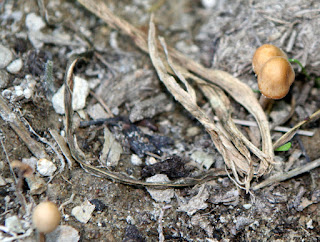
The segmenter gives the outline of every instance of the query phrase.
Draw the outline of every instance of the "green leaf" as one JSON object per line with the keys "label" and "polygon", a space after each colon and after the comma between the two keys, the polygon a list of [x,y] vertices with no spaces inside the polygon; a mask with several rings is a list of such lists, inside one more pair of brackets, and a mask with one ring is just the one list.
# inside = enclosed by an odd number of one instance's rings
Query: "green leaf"
{"label": "green leaf", "polygon": [[287,151],[291,148],[292,144],[293,143],[289,142],[275,149],[275,151]]}

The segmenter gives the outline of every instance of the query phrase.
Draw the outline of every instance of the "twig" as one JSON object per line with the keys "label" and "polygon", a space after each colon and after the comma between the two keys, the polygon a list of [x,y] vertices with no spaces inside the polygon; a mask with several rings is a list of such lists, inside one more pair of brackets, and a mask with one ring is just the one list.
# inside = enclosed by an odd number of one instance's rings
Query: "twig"
{"label": "twig", "polygon": [[[257,123],[253,121],[243,120],[237,119],[233,119],[234,123],[245,126],[248,126],[257,127]],[[310,137],[314,135],[314,131],[298,130],[297,129],[297,134],[306,136],[310,136]],[[280,132],[287,132],[291,130],[292,129],[287,127],[281,126],[277,126],[272,130]],[[213,118],[216,120],[218,120],[218,118],[216,117]]]}
{"label": "twig", "polygon": [[49,129],[49,131],[54,140],[56,141],[61,151],[65,157],[68,163],[69,169],[72,169],[73,165],[75,162],[71,155],[66,143],[63,138],[59,135],[57,131]]}
{"label": "twig", "polygon": [[273,148],[275,149],[286,143],[295,135],[297,131],[301,126],[305,124],[316,120],[320,118],[320,109],[314,113],[310,116],[308,117],[304,120],[295,125],[293,128],[282,136],[274,143]]}
{"label": "twig", "polygon": [[[8,238],[5,238],[1,241],[4,242],[18,241],[28,237],[31,236],[31,235],[33,231],[33,229],[31,228],[27,230],[24,234],[20,235],[16,235],[12,237]],[[3,227],[2,225],[1,227]]]}
{"label": "twig", "polygon": [[162,207],[160,210],[160,212],[158,220],[158,230],[159,238],[159,242],[164,242],[165,240],[165,238],[163,234],[163,227],[162,222],[164,214],[164,212],[166,209],[170,209],[172,206],[170,205],[169,205]]}
{"label": "twig", "polygon": [[[62,173],[65,167],[65,162],[62,155],[60,154],[54,144],[50,142],[45,138],[41,136],[37,133],[35,131],[28,121],[24,118],[22,118],[22,120],[29,129],[31,133],[32,133],[43,143],[49,146],[57,156],[59,158],[61,166],[60,165],[59,173]],[[53,177],[49,179],[51,180]]]}
{"label": "twig", "polygon": [[64,216],[64,207],[69,204],[73,203],[73,202],[75,195],[73,192],[69,199],[62,203],[59,208],[59,212],[60,210]]}
{"label": "twig", "polygon": [[[3,151],[5,154],[8,165],[11,173],[14,179],[16,185],[18,181],[17,182],[17,178],[12,168],[9,158],[8,153],[7,154],[6,149],[3,143],[3,137],[1,137],[0,140]],[[1,132],[2,134],[2,131]]]}
{"label": "twig", "polygon": [[283,181],[299,175],[309,171],[320,166],[320,158],[311,162],[296,168],[287,172],[282,172],[272,176],[268,178],[262,182],[252,187],[253,190],[257,190],[261,188],[265,187],[274,183]]}
{"label": "twig", "polygon": [[112,112],[105,102],[96,94],[92,91],[90,91],[90,95],[92,95],[100,104],[105,110],[108,113],[110,117],[114,117],[113,113]]}
{"label": "twig", "polygon": [[7,122],[8,122],[11,127],[22,140],[34,156],[38,158],[38,159],[43,158],[48,158],[48,156],[43,147],[37,142],[33,139],[31,137],[29,132],[25,126],[19,119],[15,113],[11,111],[9,107],[6,102],[0,94],[0,115],[3,120]]}
{"label": "twig", "polygon": [[[86,121],[82,121],[81,120],[79,128],[80,126],[82,128],[90,126],[95,125],[112,124],[110,125],[116,124],[116,122],[120,121],[117,116],[116,118],[104,118]],[[254,121],[245,120],[237,119],[232,119],[234,123],[239,125],[252,127],[256,127],[258,126],[256,122]],[[313,136],[315,132],[313,131],[301,130],[297,130],[297,134],[305,136],[309,136],[311,137]],[[282,126],[277,126],[272,130],[280,132],[287,132],[291,130],[291,128]],[[213,120],[216,121],[220,121],[218,117],[217,116],[213,116]]]}

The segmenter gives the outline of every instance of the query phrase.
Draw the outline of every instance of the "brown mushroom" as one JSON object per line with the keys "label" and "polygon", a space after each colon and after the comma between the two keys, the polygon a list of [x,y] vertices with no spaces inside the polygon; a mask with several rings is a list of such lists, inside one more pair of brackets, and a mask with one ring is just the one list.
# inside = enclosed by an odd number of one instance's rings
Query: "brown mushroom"
{"label": "brown mushroom", "polygon": [[260,90],[262,94],[260,98],[260,103],[264,110],[267,107],[271,99],[280,99],[284,97],[289,91],[289,89],[294,80],[295,76],[293,69],[290,64],[288,60],[287,55],[279,48],[273,45],[269,44],[264,44],[255,51],[252,61],[253,69],[256,74],[258,78],[258,85]]}
{"label": "brown mushroom", "polygon": [[261,92],[265,97],[272,99],[280,99],[286,96],[289,91],[290,87],[293,82],[295,78],[295,74],[291,65],[288,60],[282,57],[273,57],[267,61],[262,67],[258,76],[258,85]]}
{"label": "brown mushroom", "polygon": [[255,51],[255,52],[253,56],[252,63],[253,69],[257,76],[259,74],[262,67],[270,58],[278,56],[283,57],[287,59],[287,55],[279,48],[271,44],[265,44],[261,46]]}

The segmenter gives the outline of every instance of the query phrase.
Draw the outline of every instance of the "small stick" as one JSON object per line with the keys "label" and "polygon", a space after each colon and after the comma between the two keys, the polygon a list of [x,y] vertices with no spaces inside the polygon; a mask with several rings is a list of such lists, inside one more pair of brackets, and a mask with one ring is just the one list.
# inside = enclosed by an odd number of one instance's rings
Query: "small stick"
{"label": "small stick", "polygon": [[101,97],[100,97],[92,91],[90,91],[90,95],[92,95],[99,103],[105,110],[110,116],[110,117],[114,117],[113,113],[112,112],[105,102],[103,101]]}
{"label": "small stick", "polygon": [[33,138],[32,139],[28,130],[25,126],[19,119],[17,115],[13,112],[11,110],[6,102],[0,94],[0,115],[2,119],[6,122],[8,122],[11,127],[26,145],[33,155],[39,159],[42,158],[48,158],[48,156],[43,147],[36,141]]}
{"label": "small stick", "polygon": [[274,183],[283,181],[299,175],[309,171],[320,166],[320,158],[311,162],[287,172],[281,172],[272,176],[260,183],[252,187],[253,190],[257,190],[261,188],[265,187]]}

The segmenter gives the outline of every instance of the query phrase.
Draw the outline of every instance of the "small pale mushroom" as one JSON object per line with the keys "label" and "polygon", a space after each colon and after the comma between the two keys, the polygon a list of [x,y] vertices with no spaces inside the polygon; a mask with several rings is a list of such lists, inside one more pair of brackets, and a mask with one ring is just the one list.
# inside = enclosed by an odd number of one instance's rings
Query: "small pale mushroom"
{"label": "small pale mushroom", "polygon": [[59,210],[55,203],[49,201],[45,201],[37,205],[33,211],[32,219],[33,223],[37,230],[39,234],[39,241],[41,242],[45,241],[45,234],[54,231],[60,223],[60,221],[61,215]]}

